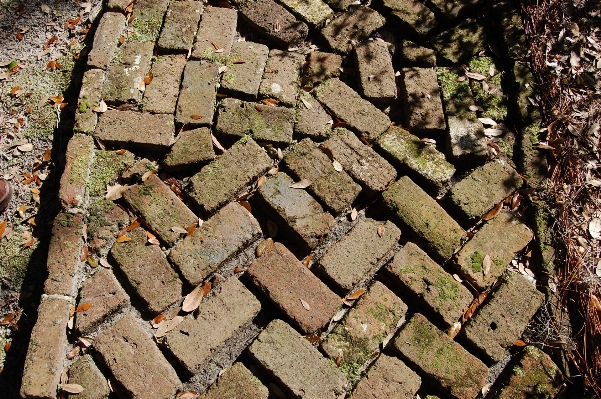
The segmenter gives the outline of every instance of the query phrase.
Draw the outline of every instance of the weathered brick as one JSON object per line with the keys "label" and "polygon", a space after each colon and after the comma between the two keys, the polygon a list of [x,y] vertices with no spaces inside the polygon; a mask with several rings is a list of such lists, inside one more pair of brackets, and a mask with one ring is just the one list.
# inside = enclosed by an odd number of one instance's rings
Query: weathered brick
{"label": "weathered brick", "polygon": [[289,8],[292,13],[312,27],[321,26],[329,18],[333,17],[333,11],[328,5],[321,0],[308,0],[299,2],[294,0],[283,0],[282,4]]}
{"label": "weathered brick", "polygon": [[190,179],[190,185],[186,188],[191,197],[205,213],[211,214],[221,207],[230,200],[254,179],[268,170],[272,165],[272,161],[263,149],[250,138],[245,138],[240,140],[221,156],[204,167]]}
{"label": "weathered brick", "polygon": [[[252,263],[247,272],[252,282],[280,308],[291,320],[295,324],[305,333],[311,333],[323,327],[331,318],[340,304],[340,298],[336,295],[308,269],[282,244],[275,242],[264,251],[261,257],[257,259]],[[303,305],[303,300],[307,306]]]}
{"label": "weathered brick", "polygon": [[261,309],[260,303],[253,295],[237,278],[233,277],[220,286],[218,293],[214,294],[199,306],[194,315],[189,315],[179,324],[177,328],[169,332],[165,337],[164,343],[186,369],[191,373],[196,373],[205,363],[210,362],[212,358],[226,342],[252,321]]}
{"label": "weathered brick", "polygon": [[364,139],[370,142],[376,140],[390,125],[390,119],[381,111],[372,104],[364,99],[352,89],[344,83],[337,79],[332,79],[315,88],[315,95],[318,101],[331,110],[334,115],[347,123],[351,130],[358,132]]}
{"label": "weathered brick", "polygon": [[103,88],[103,98],[108,103],[117,104],[129,102],[138,103],[142,97],[142,93],[139,89],[140,85],[149,70],[154,46],[151,42],[140,43],[134,42],[126,42],[116,51],[108,69],[107,78]]}
{"label": "weathered brick", "polygon": [[216,101],[216,85],[218,77],[218,69],[217,64],[210,62],[188,61],[185,68],[178,101],[176,109],[176,122],[180,124],[190,125],[207,126],[211,125]]}
{"label": "weathered brick", "polygon": [[421,135],[441,134],[445,132],[446,126],[439,88],[435,69],[430,68],[403,68],[401,71],[401,97],[405,114],[406,124],[414,133]]}
{"label": "weathered brick", "polygon": [[88,303],[93,305],[87,310],[76,313],[75,318],[75,326],[81,333],[85,334],[90,332],[101,322],[107,317],[117,312],[129,303],[129,298],[110,270],[103,269],[98,271],[90,278],[83,282],[80,293],[79,304]]}
{"label": "weathered brick", "polygon": [[[482,290],[494,283],[517,253],[525,247],[533,238],[533,232],[510,212],[502,211],[498,216],[484,225],[474,236],[456,255],[456,263],[461,274],[476,288]],[[487,254],[491,260],[490,270],[486,274],[482,262]]]}
{"label": "weathered brick", "polygon": [[[319,259],[318,267],[342,294],[346,294],[353,287],[372,275],[380,265],[380,261],[387,255],[391,253],[400,238],[401,232],[394,224],[389,221],[383,222],[367,218],[363,218],[358,221],[351,231],[335,244]],[[378,230],[381,225],[385,229],[381,237]]]}
{"label": "weathered brick", "polygon": [[440,193],[450,184],[450,180],[455,172],[454,166],[447,162],[443,153],[439,152],[434,146],[423,142],[417,137],[402,128],[395,126],[391,126],[379,139],[377,144],[391,159],[401,170],[423,185],[426,190],[434,194]]}
{"label": "weathered brick", "polygon": [[408,307],[403,301],[381,283],[376,281],[371,287],[368,292],[362,296],[356,305],[350,311],[342,323],[337,325],[327,337],[322,346],[323,350],[333,359],[341,358],[343,363],[341,367],[361,368],[370,358],[374,351],[378,350],[380,345],[395,329],[398,322],[405,317]]}
{"label": "weathered brick", "polygon": [[169,114],[157,114],[141,113],[133,111],[126,111],[110,110],[103,113],[95,130],[94,137],[108,145],[119,147],[130,148],[143,149],[151,151],[166,151],[171,144],[173,140],[174,129],[173,116]]}
{"label": "weathered brick", "polygon": [[394,348],[400,352],[404,358],[446,389],[455,397],[459,399],[473,399],[479,394],[481,389],[485,384],[489,369],[480,360],[465,350],[461,345],[454,341],[445,333],[439,330],[418,312],[404,327],[393,341]]}
{"label": "weathered brick", "polygon": [[[454,64],[458,64],[465,61],[485,47],[486,39],[484,29],[479,23],[474,20],[468,19],[459,25],[449,30],[442,33],[430,40],[429,44],[437,50],[439,55],[450,61]],[[445,1],[441,0],[448,4],[452,4]]]}
{"label": "weathered brick", "polygon": [[335,10],[340,11],[347,11],[351,6],[356,5],[356,2],[352,0],[325,0],[327,4]]}
{"label": "weathered brick", "polygon": [[294,15],[281,5],[272,0],[240,0],[236,1],[239,5],[239,11],[242,17],[255,29],[277,45],[283,47],[305,40],[308,34],[308,27],[304,22],[298,21]]}
{"label": "weathered brick", "polygon": [[498,2],[493,7],[493,14],[500,28],[500,37],[504,38],[503,42],[504,52],[510,59],[518,60],[529,61],[529,46],[520,15],[518,7],[510,2]]}
{"label": "weathered brick", "polygon": [[356,198],[361,190],[360,186],[353,182],[352,178],[344,171],[338,172],[335,170],[329,158],[315,146],[313,142],[307,138],[299,143],[283,158],[287,168],[291,170],[295,175],[302,179],[308,179],[312,184],[306,189],[313,194],[335,213],[339,213],[350,206]]}
{"label": "weathered brick", "polygon": [[182,284],[176,272],[172,269],[165,256],[157,245],[147,245],[147,238],[144,230],[139,228],[127,233],[131,240],[123,243],[115,243],[111,250],[111,255],[118,264],[120,272],[124,275],[125,279],[150,313],[155,314],[160,312],[168,306],[181,298],[182,292]]}
{"label": "weathered brick", "polygon": [[207,393],[199,397],[202,399],[226,399],[241,398],[264,399],[268,399],[269,395],[268,389],[241,363],[237,362],[223,373],[216,382],[212,385]]}
{"label": "weathered brick", "polygon": [[293,179],[283,172],[279,172],[276,176],[267,179],[266,183],[259,187],[258,193],[270,210],[278,216],[274,220],[281,222],[281,229],[283,233],[290,233],[284,230],[284,225],[292,230],[294,237],[299,239],[310,249],[315,248],[322,239],[329,234],[335,222],[334,218],[327,212],[325,212],[320,204],[304,190],[295,189],[290,187],[293,183]]}
{"label": "weathered brick", "polygon": [[500,361],[504,356],[507,349],[513,346],[514,342],[521,336],[530,320],[544,301],[544,294],[538,291],[532,283],[518,273],[512,273],[491,296],[486,304],[477,310],[464,328],[466,338],[482,353],[489,359],[495,362]]}
{"label": "weathered brick", "polygon": [[172,367],[153,342],[149,335],[131,313],[123,317],[113,325],[100,332],[94,342],[94,347],[101,355],[114,377],[118,380],[129,395],[138,398],[160,398],[167,399],[173,396],[177,390],[183,388],[181,383]]}
{"label": "weathered brick", "polygon": [[470,163],[480,163],[485,162],[488,156],[488,148],[483,125],[479,120],[473,120],[460,118],[453,116],[448,116],[447,120],[448,128],[448,133],[446,143],[447,152],[450,158],[456,162],[465,164]]}
{"label": "weathered brick", "polygon": [[405,40],[399,45],[398,57],[401,67],[405,68],[408,67],[436,67],[436,55],[435,51],[429,48],[421,46],[413,42]]}
{"label": "weathered brick", "polygon": [[69,383],[73,383],[78,384],[84,387],[84,391],[77,395],[77,398],[82,399],[102,399],[109,395],[110,391],[107,379],[104,376],[100,371],[92,359],[90,355],[85,355],[73,363],[69,369]]}
{"label": "weathered brick", "polygon": [[236,31],[238,14],[237,10],[233,9],[217,7],[209,7],[204,10],[196,36],[196,40],[191,55],[192,59],[213,59],[217,53],[215,53],[216,48],[213,43],[217,45],[220,50],[223,49],[222,54],[226,55],[230,53],[234,40]]}
{"label": "weathered brick", "polygon": [[171,169],[182,169],[192,167],[204,162],[213,160],[215,157],[210,129],[206,127],[202,127],[196,129],[180,132],[170,151],[165,158],[164,165]]}
{"label": "weathered brick", "polygon": [[60,183],[59,198],[64,209],[68,209],[73,207],[77,207],[83,204],[86,198],[86,184],[90,171],[94,149],[93,137],[87,135],[75,134],[69,141],[67,148],[65,169],[61,177]]}
{"label": "weathered brick", "polygon": [[53,227],[47,257],[47,264],[48,276],[44,284],[44,294],[57,295],[76,296],[76,285],[75,278],[80,256],[80,249],[83,243],[83,234],[84,224],[82,214],[74,214],[62,213],[56,216]]}
{"label": "weathered brick", "polygon": [[302,80],[304,85],[313,85],[327,80],[328,79],[338,77],[340,74],[340,70],[342,63],[342,58],[340,55],[332,53],[317,51],[309,53]]}
{"label": "weathered brick", "polygon": [[282,105],[292,107],[296,104],[297,98],[299,92],[300,78],[303,64],[305,60],[304,55],[275,49],[269,50],[269,57],[265,66],[265,71],[270,71],[269,73],[265,72],[259,88],[259,95],[263,97],[276,99]]}
{"label": "weathered brick", "polygon": [[52,399],[57,397],[57,389],[66,358],[65,354],[67,349],[67,325],[69,318],[69,313],[72,306],[71,302],[64,298],[57,298],[43,295],[38,310],[37,320],[32,330],[26,357],[21,385],[21,395],[25,398],[43,398]]}
{"label": "weathered brick", "polygon": [[314,99],[311,95],[301,90],[297,105],[296,122],[294,128],[294,132],[302,137],[309,137],[315,140],[322,140],[327,138],[333,123],[332,117],[327,113],[318,101]]}
{"label": "weathered brick", "polygon": [[193,41],[197,31],[200,18],[204,5],[202,1],[177,1],[170,3],[170,6],[165,16],[164,22],[157,45],[160,49],[170,52],[182,52],[186,53],[192,49]]}
{"label": "weathered brick", "polygon": [[472,8],[476,6],[478,0],[458,0],[451,2],[443,0],[428,0],[428,5],[437,15],[437,17],[447,22],[450,22],[454,20],[459,16],[464,13],[468,11]]}
{"label": "weathered brick", "polygon": [[355,59],[359,75],[359,85],[364,98],[376,104],[382,105],[387,104],[395,100],[397,96],[397,88],[395,80],[395,75],[390,54],[385,43],[375,41],[367,41],[356,46],[355,51]]}
{"label": "weathered brick", "polygon": [[463,119],[472,120],[476,120],[476,112],[471,110],[470,107],[473,107],[474,103],[468,79],[461,80],[459,77],[464,76],[464,71],[460,68],[445,68],[437,67],[436,71],[445,114],[448,117],[454,116]]}
{"label": "weathered brick", "polygon": [[383,6],[391,11],[392,21],[396,22],[403,33],[423,38],[433,31],[438,25],[433,12],[422,3],[416,0],[383,0]]}
{"label": "weathered brick", "polygon": [[151,84],[147,85],[144,94],[142,105],[144,111],[154,113],[174,114],[179,93],[179,87],[186,61],[185,55],[167,55],[160,56],[152,63],[152,70],[153,78]]}
{"label": "weathered brick", "polygon": [[336,128],[328,140],[323,143],[322,147],[330,151],[333,156],[342,166],[347,173],[372,193],[382,192],[390,182],[396,178],[396,170],[370,147],[362,143],[355,134],[344,128]]}
{"label": "weathered brick", "polygon": [[[290,326],[281,320],[275,320],[270,323],[249,348],[249,353],[266,369],[287,387],[295,397],[304,399],[315,398],[338,398],[344,391],[346,381],[342,373],[328,360],[323,357],[312,345]],[[312,366],[299,368],[300,364],[306,364]]]}
{"label": "weathered brick", "polygon": [[231,52],[232,63],[225,72],[221,80],[220,91],[225,93],[234,95],[249,99],[256,99],[268,56],[269,48],[262,44],[251,42],[244,41],[234,43]]}
{"label": "weathered brick", "polygon": [[101,69],[107,69],[114,52],[117,48],[118,43],[126,22],[125,17],[122,13],[114,12],[107,12],[103,14],[96,30],[92,47],[88,55],[88,66]]}
{"label": "weathered brick", "polygon": [[97,113],[92,110],[94,107],[98,106],[101,99],[102,88],[105,77],[105,71],[101,69],[90,69],[84,73],[78,100],[78,106],[75,115],[74,133],[93,134],[98,118]]}
{"label": "weathered brick", "polygon": [[468,289],[456,280],[414,243],[408,242],[395,256],[393,260],[385,267],[391,280],[412,297],[425,304],[425,307],[447,327],[451,326],[460,319],[472,300],[472,295]]}
{"label": "weathered brick", "polygon": [[131,3],[131,0],[108,0],[107,5],[107,9],[111,11],[125,12],[126,7]]}
{"label": "weathered brick", "polygon": [[136,0],[134,4],[133,13],[135,16],[134,20],[129,24],[133,28],[133,32],[129,36],[129,40],[141,42],[156,42],[160,32],[164,17],[169,5],[170,0]]}
{"label": "weathered brick", "polygon": [[542,398],[556,398],[561,388],[561,383],[564,379],[560,370],[547,354],[534,346],[527,346],[518,360],[517,364],[513,366],[512,373],[510,379],[505,386],[501,387],[500,391],[495,398],[500,399],[527,399],[532,397],[533,391]]}
{"label": "weathered brick", "polygon": [[243,101],[238,99],[230,98],[226,98],[220,104],[218,108],[218,115],[216,127],[216,133],[235,139],[239,139],[249,134],[256,141],[268,143],[279,146],[288,146],[292,141],[295,114],[293,110],[283,107],[275,107]]}
{"label": "weathered brick", "polygon": [[522,180],[518,173],[510,166],[501,161],[492,161],[476,169],[466,177],[453,186],[449,194],[449,204],[469,222],[474,223],[497,204],[502,201],[522,185]]}
{"label": "weathered brick", "polygon": [[151,174],[142,185],[136,185],[131,187],[123,193],[123,197],[132,207],[137,212],[141,215],[153,231],[155,231],[159,238],[172,246],[180,237],[180,233],[172,231],[172,227],[188,228],[192,224],[197,221],[197,217],[156,174]]}
{"label": "weathered brick", "polygon": [[461,241],[466,235],[465,231],[450,217],[438,203],[418,186],[408,176],[403,176],[387,190],[383,194],[384,203],[388,208],[400,221],[402,225],[406,226],[410,231],[436,260],[445,260],[451,257],[456,249],[460,246]]}
{"label": "weathered brick", "polygon": [[197,285],[213,272],[217,270],[220,265],[259,239],[262,235],[258,221],[241,205],[233,201],[205,222],[189,236],[171,250],[169,258],[178,268],[186,280],[192,285]]}
{"label": "weathered brick", "polygon": [[398,358],[382,354],[375,363],[364,378],[360,381],[350,398],[355,399],[403,398],[413,398],[420,387],[421,383],[421,378]]}
{"label": "weathered brick", "polygon": [[334,51],[345,54],[349,51],[349,45],[351,41],[360,42],[367,38],[375,31],[383,26],[385,21],[383,17],[377,12],[368,7],[360,6],[356,6],[347,12],[336,17],[320,31],[323,38]]}

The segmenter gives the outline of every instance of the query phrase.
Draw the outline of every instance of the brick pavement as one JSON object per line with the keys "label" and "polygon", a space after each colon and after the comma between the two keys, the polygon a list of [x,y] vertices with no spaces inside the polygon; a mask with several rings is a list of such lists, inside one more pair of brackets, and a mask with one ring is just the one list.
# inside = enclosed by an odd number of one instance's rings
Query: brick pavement
{"label": "brick pavement", "polygon": [[[369,7],[341,1],[240,0],[209,5],[199,1],[135,0],[133,16],[124,17],[129,1],[111,0],[96,29],[75,116],[75,134],[69,142],[59,195],[63,209],[54,222],[44,292],[28,352],[21,391],[24,397],[56,398],[64,369],[69,381],[83,386],[83,397],[129,397],[147,398],[206,397],[386,398],[437,395],[474,399],[488,380],[489,366],[515,352],[514,345],[545,298],[530,277],[512,273],[534,235],[519,217],[523,180],[516,171],[504,137],[487,137],[478,116],[508,121],[507,93],[494,92],[510,85],[487,49],[485,33],[472,1],[460,2],[387,0]],[[546,384],[552,393],[555,381],[539,380],[541,368],[555,370],[552,361],[530,348],[516,360],[526,373],[500,377],[494,388],[503,397],[522,397],[526,388]],[[487,300],[466,319],[465,313],[477,292],[490,290]],[[504,51],[529,67],[519,44],[504,44]],[[485,77],[487,87],[460,68],[461,63]],[[535,123],[536,114],[520,112],[516,117],[525,124]],[[104,199],[105,189],[122,187],[117,200]],[[74,360],[66,356],[75,344],[83,347]],[[96,112],[101,99],[111,106],[106,112]],[[445,333],[461,324],[457,338]],[[387,21],[400,30],[391,35]],[[194,310],[187,306],[198,293]]]}

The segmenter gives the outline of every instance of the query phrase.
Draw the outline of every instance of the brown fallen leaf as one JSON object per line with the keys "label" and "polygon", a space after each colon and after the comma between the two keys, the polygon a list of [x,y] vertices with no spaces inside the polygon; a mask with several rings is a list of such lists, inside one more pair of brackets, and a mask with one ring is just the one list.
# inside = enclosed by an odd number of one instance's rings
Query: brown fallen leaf
{"label": "brown fallen leaf", "polygon": [[451,339],[454,339],[461,329],[462,324],[460,322],[456,322],[448,329],[447,334]]}
{"label": "brown fallen leaf", "polygon": [[198,393],[194,391],[188,391],[180,393],[177,397],[179,399],[193,399],[197,397],[198,395]]}
{"label": "brown fallen leaf", "polygon": [[20,89],[20,86],[16,86],[12,87],[10,91],[10,95],[14,97],[16,96]]}
{"label": "brown fallen leaf", "polygon": [[350,301],[353,301],[359,299],[366,291],[366,290],[362,288],[360,289],[359,289],[346,296],[346,299]]}
{"label": "brown fallen leaf", "polygon": [[523,340],[519,339],[514,342],[514,346],[521,347],[523,347],[527,345]]}
{"label": "brown fallen leaf", "polygon": [[186,233],[186,237],[187,237],[193,234],[197,228],[199,224],[196,222],[194,222],[187,228]]}
{"label": "brown fallen leaf", "polygon": [[240,205],[241,205],[250,213],[252,213],[252,208],[249,202],[244,200],[240,200],[242,201],[239,201]]}
{"label": "brown fallen leaf", "polygon": [[501,202],[498,204],[491,210],[486,214],[484,215],[483,220],[487,221],[495,218],[501,211],[503,206],[503,202]]}
{"label": "brown fallen leaf", "polygon": [[7,226],[7,220],[5,220],[0,223],[0,238],[3,237],[5,231]]}
{"label": "brown fallen leaf", "polygon": [[115,153],[118,155],[122,155],[126,153],[128,151],[125,149],[118,149],[120,150],[116,150]]}
{"label": "brown fallen leaf", "polygon": [[172,330],[183,321],[184,317],[180,315],[176,316],[172,319],[163,321],[159,326],[155,334],[155,337],[158,338],[162,337],[167,333]]}
{"label": "brown fallen leaf", "polygon": [[146,233],[147,237],[147,242],[152,245],[160,245],[160,243],[156,237],[156,236],[151,233],[147,231]]}
{"label": "brown fallen leaf", "polygon": [[462,316],[461,322],[464,323],[469,319],[480,305],[484,302],[488,295],[489,291],[484,291],[474,298]]}
{"label": "brown fallen leaf", "polygon": [[265,250],[270,247],[273,243],[273,239],[270,238],[266,238],[268,239],[262,241],[257,247],[256,249],[256,253],[257,257],[261,257]]}
{"label": "brown fallen leaf", "polygon": [[305,309],[305,310],[310,311],[311,309],[310,305],[304,300],[302,299],[300,299],[300,301],[302,305]]}
{"label": "brown fallen leaf", "polygon": [[22,41],[24,37],[24,35],[21,31],[17,31],[17,34],[16,32],[15,36],[18,41]]}
{"label": "brown fallen leaf", "polygon": [[[104,100],[99,101],[99,105],[93,108],[92,111],[98,113],[103,113],[107,111],[108,109],[108,107]],[[123,153],[126,151],[124,150],[122,151],[124,151]],[[120,149],[119,151],[121,151]]]}
{"label": "brown fallen leaf", "polygon": [[47,162],[51,160],[51,149],[49,148],[47,149],[46,149],[43,155],[42,160],[43,162]]}
{"label": "brown fallen leaf", "polygon": [[268,69],[267,70],[266,68],[265,73],[272,73],[276,72],[276,70],[272,68]]}
{"label": "brown fallen leaf", "polygon": [[279,102],[276,100],[272,98],[266,98],[261,100],[262,103],[268,106],[274,106],[274,107],[279,105]]}
{"label": "brown fallen leaf", "polygon": [[145,85],[150,85],[153,79],[153,74],[152,70],[149,70],[147,74],[145,75],[144,80]]}
{"label": "brown fallen leaf", "polygon": [[258,105],[255,105],[255,108],[258,112],[262,112],[262,108]]}
{"label": "brown fallen leaf", "polygon": [[80,347],[85,348],[89,348],[92,344],[92,342],[88,339],[84,337],[79,337],[78,340]]}
{"label": "brown fallen leaf", "polygon": [[132,240],[131,239],[131,238],[125,235],[123,235],[119,237],[115,240],[119,243],[124,243]]}
{"label": "brown fallen leaf", "polygon": [[267,179],[265,176],[262,176],[258,179],[257,184],[257,188],[262,186],[266,183]]}
{"label": "brown fallen leaf", "polygon": [[303,336],[306,339],[313,345],[315,346],[320,345],[323,341],[323,340],[320,335],[321,334],[310,334]]}
{"label": "brown fallen leaf", "polygon": [[220,144],[216,137],[211,133],[211,138],[214,146],[223,152],[225,152],[226,151],[224,147]]}
{"label": "brown fallen leaf", "polygon": [[194,120],[198,120],[202,118],[203,118],[203,116],[198,114],[193,114],[189,117]]}
{"label": "brown fallen leaf", "polygon": [[216,49],[214,50],[219,50],[220,48],[220,46],[214,42],[211,42],[211,45]]}
{"label": "brown fallen leaf", "polygon": [[125,229],[127,233],[135,229],[140,226],[140,222],[139,218],[137,218]]}
{"label": "brown fallen leaf", "polygon": [[187,230],[181,227],[177,226],[173,226],[172,228],[171,226],[171,231],[181,234],[187,234]]}
{"label": "brown fallen leaf", "polygon": [[279,168],[275,167],[271,169],[266,173],[271,176],[275,175],[279,172]]}
{"label": "brown fallen leaf", "polygon": [[75,311],[76,313],[79,312],[83,312],[89,310],[92,306],[92,304],[88,302],[87,302],[78,306]]}
{"label": "brown fallen leaf", "polygon": [[166,316],[163,314],[159,314],[152,320],[153,326],[158,326],[164,319],[165,321]]}
{"label": "brown fallen leaf", "polygon": [[379,237],[383,237],[383,236],[385,233],[385,227],[383,225],[379,225],[377,228],[377,233]]}
{"label": "brown fallen leaf", "polygon": [[241,64],[245,63],[245,60],[241,59],[235,59],[231,62],[234,64]]}
{"label": "brown fallen leaf", "polygon": [[63,384],[59,385],[60,390],[72,394],[78,394],[84,391],[84,389],[81,385],[69,383],[70,384]]}
{"label": "brown fallen leaf", "polygon": [[48,48],[54,43],[58,40],[58,36],[55,35],[49,39],[48,40],[43,47],[44,51],[45,50]]}
{"label": "brown fallen leaf", "polygon": [[302,262],[305,267],[308,267],[312,259],[313,255],[314,254],[310,254],[302,261],[304,262]]}
{"label": "brown fallen leaf", "polygon": [[301,179],[301,180],[289,186],[291,187],[289,188],[302,189],[309,187],[312,183],[310,180],[306,179]]}
{"label": "brown fallen leaf", "polygon": [[110,269],[111,267],[110,263],[108,262],[106,258],[100,258],[99,261],[100,265],[105,268]]}
{"label": "brown fallen leaf", "polygon": [[84,262],[88,257],[89,253],[89,249],[87,245],[83,245],[82,249],[82,253],[80,259],[81,262]]}
{"label": "brown fallen leaf", "polygon": [[71,360],[75,358],[78,354],[79,355],[81,349],[79,346],[75,346],[69,351],[67,355],[67,359]]}
{"label": "brown fallen leaf", "polygon": [[114,184],[116,185],[107,185],[107,192],[105,196],[105,199],[109,201],[114,201],[122,197],[123,192],[124,192],[128,189],[127,185],[124,186],[119,184]]}
{"label": "brown fallen leaf", "polygon": [[493,262],[492,261],[492,260],[488,254],[486,254],[484,258],[482,263],[483,273],[484,276],[488,275],[489,272]]}
{"label": "brown fallen leaf", "polygon": [[58,105],[63,103],[63,100],[64,98],[62,94],[60,94],[56,96],[52,96],[48,98],[48,99],[55,104],[52,105]]}
{"label": "brown fallen leaf", "polygon": [[201,302],[204,295],[204,288],[202,284],[200,284],[192,291],[186,296],[182,305],[182,311],[187,312],[191,312],[197,309]]}
{"label": "brown fallen leaf", "polygon": [[234,270],[235,275],[236,274],[244,271],[244,269],[240,267],[236,267]]}
{"label": "brown fallen leaf", "polygon": [[203,288],[203,297],[207,295],[210,291],[211,290],[212,284],[210,281],[206,281]]}
{"label": "brown fallen leaf", "polygon": [[338,355],[336,359],[336,366],[339,367],[340,367],[342,360],[342,356],[340,355]]}

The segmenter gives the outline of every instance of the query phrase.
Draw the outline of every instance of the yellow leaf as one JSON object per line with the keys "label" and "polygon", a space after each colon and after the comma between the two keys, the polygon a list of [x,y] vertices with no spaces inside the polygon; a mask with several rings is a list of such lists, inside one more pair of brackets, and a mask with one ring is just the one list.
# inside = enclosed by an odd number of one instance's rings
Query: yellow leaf
{"label": "yellow leaf", "polygon": [[127,236],[123,235],[119,237],[115,240],[119,243],[123,243],[126,242],[131,241],[131,238]]}
{"label": "yellow leaf", "polygon": [[361,288],[348,295],[346,298],[348,300],[356,300],[360,298],[366,291],[365,289]]}

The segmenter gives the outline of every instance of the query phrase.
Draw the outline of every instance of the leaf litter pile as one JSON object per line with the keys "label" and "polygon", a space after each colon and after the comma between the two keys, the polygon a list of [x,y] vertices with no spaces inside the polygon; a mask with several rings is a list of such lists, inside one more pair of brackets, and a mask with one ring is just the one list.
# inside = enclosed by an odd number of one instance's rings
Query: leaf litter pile
{"label": "leaf litter pile", "polygon": [[[600,131],[601,115],[601,15],[598,1],[525,0],[522,4],[524,26],[531,42],[530,47],[532,59],[539,86],[539,99],[547,128],[548,145],[553,157],[550,173],[551,181],[549,192],[557,212],[554,229],[554,245],[556,249],[556,265],[558,302],[554,325],[563,347],[576,369],[575,373],[583,376],[586,386],[601,398],[601,163]],[[561,336],[560,326],[571,323],[570,337]]]}

